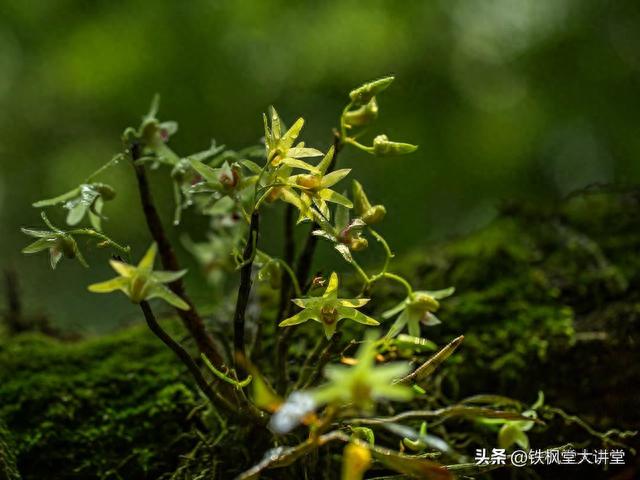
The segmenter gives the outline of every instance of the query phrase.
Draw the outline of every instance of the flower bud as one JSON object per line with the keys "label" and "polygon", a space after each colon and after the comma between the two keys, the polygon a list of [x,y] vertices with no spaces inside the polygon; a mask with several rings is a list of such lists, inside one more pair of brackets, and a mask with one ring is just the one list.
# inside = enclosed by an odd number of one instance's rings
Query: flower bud
{"label": "flower bud", "polygon": [[103,200],[107,201],[111,200],[115,198],[116,194],[115,190],[110,186],[106,184],[100,183],[96,183],[92,185],[98,193],[99,193]]}
{"label": "flower bud", "polygon": [[356,237],[352,238],[349,245],[349,249],[352,251],[356,252],[361,251],[367,248],[368,246],[368,242],[366,238],[360,237]]}
{"label": "flower bud", "polygon": [[375,120],[378,116],[378,105],[374,96],[367,104],[360,107],[358,109],[346,112],[343,117],[346,124],[352,126],[364,126],[369,124]]}
{"label": "flower bud", "polygon": [[371,453],[367,447],[358,443],[349,443],[345,448],[343,453],[342,476],[341,478],[345,480],[359,480],[363,479],[365,473],[371,465]]}
{"label": "flower bud", "polygon": [[361,184],[357,180],[353,180],[353,194],[354,208],[355,212],[358,216],[362,216],[366,212],[372,208],[372,206]]}
{"label": "flower bud", "polygon": [[376,136],[373,142],[373,151],[376,156],[382,156],[401,155],[411,153],[417,150],[417,146],[412,144],[389,141],[388,137],[385,134]]}
{"label": "flower bud", "polygon": [[360,105],[365,105],[376,95],[384,90],[393,82],[394,78],[393,76],[389,76],[365,84],[353,90],[349,94],[349,95],[353,103]]}
{"label": "flower bud", "polygon": [[366,211],[361,217],[361,218],[367,225],[371,225],[376,224],[382,221],[386,214],[386,208],[382,205],[375,205],[375,206]]}

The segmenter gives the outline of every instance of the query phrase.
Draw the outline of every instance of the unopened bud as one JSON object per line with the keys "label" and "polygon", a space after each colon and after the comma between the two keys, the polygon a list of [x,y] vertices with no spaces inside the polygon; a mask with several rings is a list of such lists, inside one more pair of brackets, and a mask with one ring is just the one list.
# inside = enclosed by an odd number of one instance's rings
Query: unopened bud
{"label": "unopened bud", "polygon": [[357,180],[353,180],[353,193],[354,207],[355,213],[359,216],[361,216],[370,209],[373,208],[361,184]]}
{"label": "unopened bud", "polygon": [[97,183],[92,185],[98,193],[99,193],[103,200],[107,201],[111,200],[115,198],[116,194],[115,190],[110,186],[106,184],[101,183]]}
{"label": "unopened bud", "polygon": [[378,108],[375,96],[365,105],[363,105],[355,110],[346,112],[343,117],[346,124],[352,126],[364,126],[369,124],[375,120],[378,116]]}
{"label": "unopened bud", "polygon": [[371,453],[367,447],[359,443],[349,443],[345,448],[343,453],[342,476],[341,478],[345,480],[359,480],[363,479],[365,473],[371,465]]}
{"label": "unopened bud", "polygon": [[376,136],[373,142],[373,151],[376,156],[382,156],[401,155],[411,153],[417,150],[417,146],[412,144],[389,141],[388,137],[385,134]]}
{"label": "unopened bud", "polygon": [[375,205],[365,212],[361,217],[361,218],[367,225],[371,225],[379,223],[383,220],[386,214],[386,208],[382,205]]}
{"label": "unopened bud", "polygon": [[356,238],[352,238],[349,247],[350,250],[356,252],[361,251],[367,248],[368,246],[368,242],[366,238],[360,237],[354,237]]}
{"label": "unopened bud", "polygon": [[384,90],[393,82],[394,78],[393,76],[389,76],[365,84],[351,91],[349,95],[353,102],[359,105],[365,105],[376,95]]}

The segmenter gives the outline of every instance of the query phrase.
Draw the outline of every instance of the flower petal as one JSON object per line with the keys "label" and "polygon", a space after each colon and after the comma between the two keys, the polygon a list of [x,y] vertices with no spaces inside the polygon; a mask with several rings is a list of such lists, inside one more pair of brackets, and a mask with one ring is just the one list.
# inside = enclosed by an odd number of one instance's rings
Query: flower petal
{"label": "flower petal", "polygon": [[280,163],[295,168],[306,170],[313,173],[319,173],[318,168],[308,163],[298,159],[288,156],[281,159]]}
{"label": "flower petal", "polygon": [[337,298],[337,292],[339,284],[339,279],[337,273],[332,272],[329,279],[327,287],[322,297],[326,299],[331,298]]}
{"label": "flower petal", "polygon": [[157,251],[157,245],[154,241],[151,245],[137,266],[138,269],[150,271],[153,269],[155,258]]}
{"label": "flower petal", "polygon": [[110,280],[89,285],[88,290],[95,293],[108,293],[116,290],[120,290],[126,293],[126,288],[129,283],[128,279],[124,277],[117,277]]}
{"label": "flower petal", "polygon": [[323,154],[322,152],[316,149],[307,147],[298,147],[300,146],[291,148],[287,151],[287,156],[295,158],[299,158],[312,157],[322,156]]}
{"label": "flower petal", "polygon": [[119,274],[124,277],[130,277],[137,271],[136,267],[120,261],[114,260],[110,260],[109,262],[112,268]]}
{"label": "flower petal", "polygon": [[160,283],[169,283],[177,280],[182,277],[187,273],[186,269],[176,271],[156,271],[151,274],[152,279]]}
{"label": "flower petal", "polygon": [[318,192],[318,195],[324,200],[342,205],[348,208],[352,208],[353,204],[348,198],[334,191],[327,188],[324,188]]}
{"label": "flower petal", "polygon": [[[304,124],[304,119],[299,117],[292,126],[282,137],[279,142],[279,146],[284,150],[287,150],[292,147],[302,128]],[[275,125],[272,124],[272,128],[274,129],[274,136],[279,137],[276,134]],[[278,131],[279,129],[279,123],[278,125]]]}
{"label": "flower petal", "polygon": [[347,318],[362,324],[374,326],[380,325],[378,321],[358,311],[355,308],[340,306],[336,308],[338,312],[342,318]]}
{"label": "flower petal", "polygon": [[316,316],[315,312],[311,310],[306,309],[280,322],[278,326],[283,327],[295,325],[303,323]]}
{"label": "flower petal", "polygon": [[166,287],[160,284],[153,284],[150,289],[148,293],[146,299],[158,298],[162,299],[173,306],[181,310],[190,310],[191,307],[181,298],[173,292]]}
{"label": "flower petal", "polygon": [[370,300],[371,299],[357,298],[355,299],[339,299],[339,305],[347,307],[359,308],[367,304]]}
{"label": "flower petal", "polygon": [[333,186],[345,177],[351,172],[351,169],[341,169],[334,171],[323,176],[321,182],[321,187],[325,188]]}

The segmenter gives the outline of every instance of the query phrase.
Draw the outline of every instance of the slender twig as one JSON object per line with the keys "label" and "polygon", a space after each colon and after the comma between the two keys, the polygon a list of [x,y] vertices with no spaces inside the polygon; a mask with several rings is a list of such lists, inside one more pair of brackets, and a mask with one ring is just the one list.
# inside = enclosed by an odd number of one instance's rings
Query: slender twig
{"label": "slender twig", "polygon": [[245,316],[252,284],[252,267],[256,249],[259,230],[259,215],[258,211],[254,211],[251,216],[250,225],[247,241],[243,254],[240,275],[240,284],[236,304],[233,323],[234,327],[234,359],[237,371],[243,365],[246,358],[245,347]]}
{"label": "slender twig", "polygon": [[457,349],[464,339],[464,336],[459,336],[453,340],[411,373],[393,383],[406,384],[419,381],[423,379],[429,375]]}
{"label": "slender twig", "polygon": [[[142,155],[142,146],[138,143],[133,143],[130,147],[130,152],[136,176],[142,206],[148,228],[154,240],[157,244],[159,253],[164,269],[174,271],[181,270],[180,266],[172,246],[168,239],[155,205],[144,167],[136,162]],[[190,310],[175,309],[195,341],[199,351],[205,354],[215,364],[220,366],[223,362],[223,358],[215,346],[211,337],[205,328],[204,323],[197,311],[195,306],[186,293],[182,279],[181,278],[168,284],[170,289],[190,306]]]}
{"label": "slender twig", "polygon": [[319,357],[314,369],[308,377],[302,388],[305,389],[313,385],[318,379],[322,371],[335,352],[335,347],[338,346],[343,332],[336,332],[326,345]]}
{"label": "slender twig", "polygon": [[232,405],[222,397],[216,394],[209,385],[189,353],[177,342],[160,326],[147,301],[141,301],[140,306],[150,330],[168,347],[173,351],[187,368],[192,375],[200,389],[211,402],[222,407],[231,412],[235,413],[236,411]]}
{"label": "slender twig", "polygon": [[[284,224],[284,236],[283,259],[289,266],[293,263],[295,252],[294,221],[294,208],[292,204],[287,204],[283,220]],[[276,327],[279,322],[284,319],[284,315],[287,309],[290,298],[292,282],[288,276],[283,277],[280,293],[279,305],[277,315],[275,321]],[[277,329],[277,336],[280,336],[280,329]]]}

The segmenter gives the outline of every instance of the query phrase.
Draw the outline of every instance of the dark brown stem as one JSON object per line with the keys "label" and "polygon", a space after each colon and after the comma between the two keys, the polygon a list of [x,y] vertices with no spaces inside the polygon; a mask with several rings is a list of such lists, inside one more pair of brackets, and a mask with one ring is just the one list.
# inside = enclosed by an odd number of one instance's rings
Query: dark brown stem
{"label": "dark brown stem", "polygon": [[[284,236],[283,259],[287,264],[292,265],[295,255],[294,219],[294,208],[292,204],[287,204],[285,210],[284,221]],[[284,315],[288,307],[288,303],[290,299],[292,283],[289,275],[283,275],[282,284],[280,292],[279,306],[276,318],[276,327],[279,322],[284,319]]]}
{"label": "dark brown stem", "polygon": [[253,260],[257,246],[260,219],[258,211],[254,211],[251,217],[250,223],[250,227],[245,248],[242,257],[243,262],[240,273],[240,282],[234,316],[234,358],[237,371],[243,366],[246,358],[245,347],[245,315],[251,289],[252,285],[252,272]]}
{"label": "dark brown stem", "polygon": [[[130,152],[134,167],[142,206],[149,231],[157,245],[164,270],[177,271],[181,269],[179,263],[172,246],[168,239],[155,205],[144,166],[135,162],[142,156],[142,146],[138,143],[133,143],[130,148]],[[222,356],[214,345],[213,340],[206,330],[204,323],[191,300],[186,293],[182,278],[168,284],[169,288],[192,307],[188,311],[175,309],[195,341],[199,351],[205,354],[214,365],[222,365],[224,361]]]}
{"label": "dark brown stem", "polygon": [[189,353],[164,330],[162,328],[157,321],[150,306],[147,301],[141,301],[140,305],[147,323],[150,329],[166,346],[170,348],[187,368],[192,375],[200,389],[213,404],[222,406],[227,410],[235,413],[235,409],[223,398],[216,395],[209,385]]}

